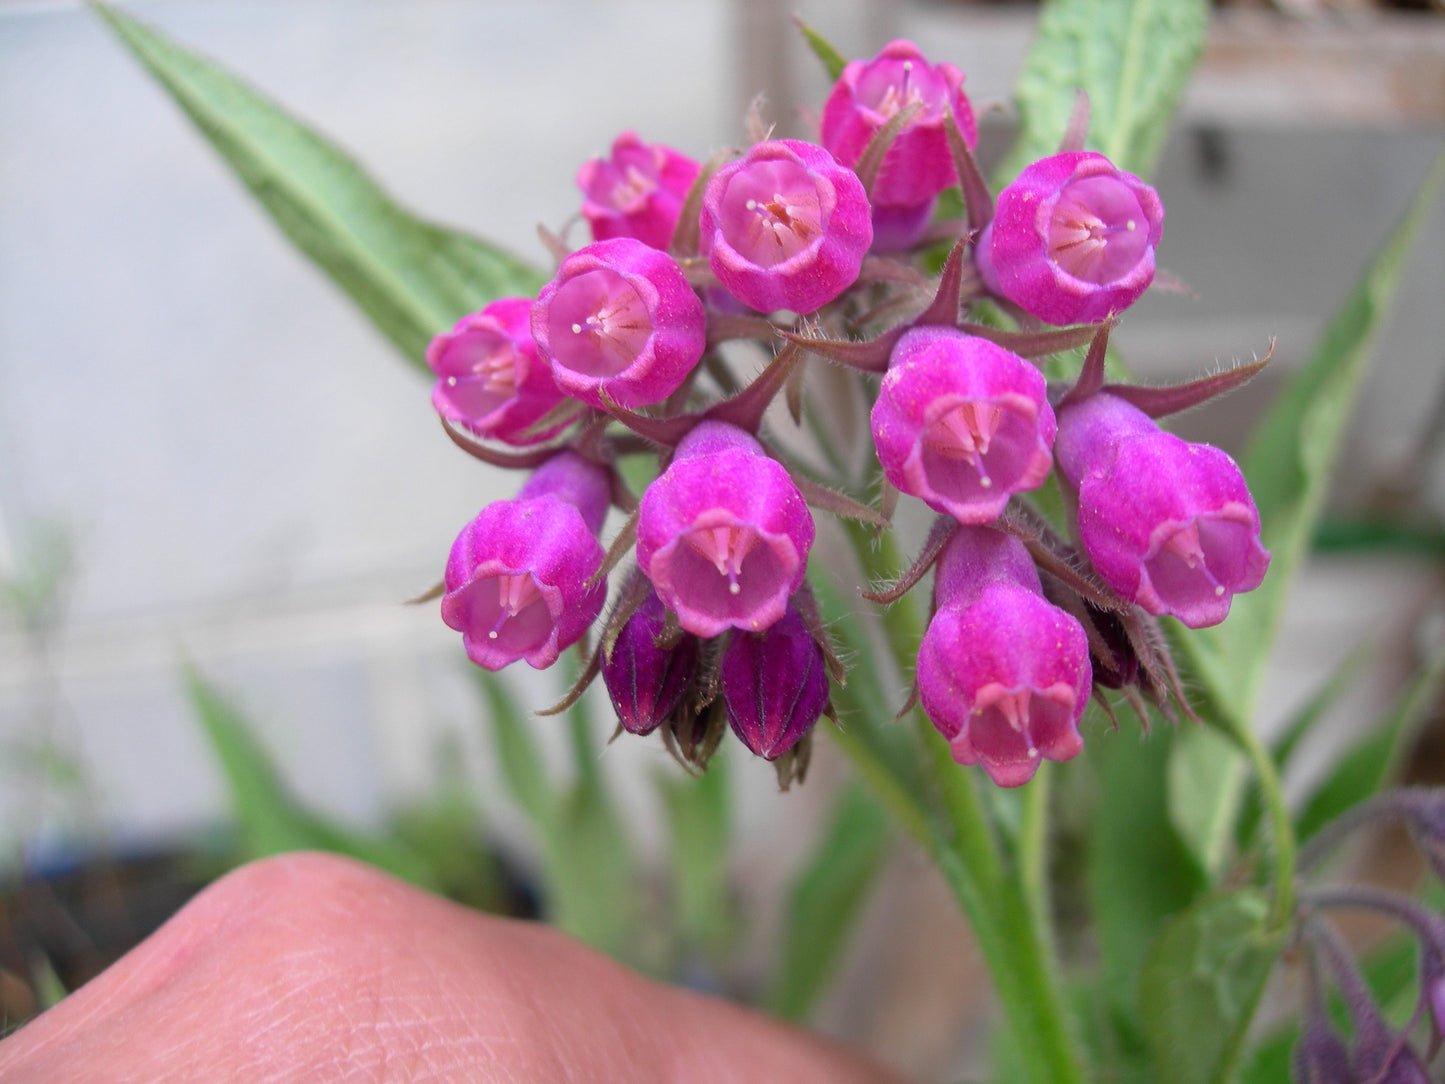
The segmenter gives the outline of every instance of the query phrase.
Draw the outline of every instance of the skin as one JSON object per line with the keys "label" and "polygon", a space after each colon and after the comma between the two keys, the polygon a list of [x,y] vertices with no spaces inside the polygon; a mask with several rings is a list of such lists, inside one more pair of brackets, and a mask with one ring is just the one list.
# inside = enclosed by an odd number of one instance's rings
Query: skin
{"label": "skin", "polygon": [[318,854],[293,854],[252,864],[215,883],[116,965],[0,1044],[0,1078],[8,1084],[73,1081],[95,1084],[242,1081],[416,1081],[478,1084],[565,1081],[686,1082],[690,1084],[754,1081],[901,1084],[900,1079],[856,1054],[737,1006],[649,981],[544,926],[487,916],[439,899],[350,860]]}

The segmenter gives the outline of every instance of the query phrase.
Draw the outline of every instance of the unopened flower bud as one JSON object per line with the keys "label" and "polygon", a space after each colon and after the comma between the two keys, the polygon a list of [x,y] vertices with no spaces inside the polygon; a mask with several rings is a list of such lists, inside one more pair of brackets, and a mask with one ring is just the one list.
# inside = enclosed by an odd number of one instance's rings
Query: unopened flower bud
{"label": "unopened flower bud", "polygon": [[964,74],[950,63],[930,64],[914,43],[898,39],[890,43],[872,60],[847,63],[821,111],[821,143],[844,165],[856,167],[870,141],[887,122],[901,111],[916,105],[919,111],[894,139],[883,158],[869,197],[873,207],[874,249],[881,252],[910,248],[927,225],[937,195],[958,181],[944,125],[950,109],[969,148],[977,145],[977,129],[971,105],[962,90]]}
{"label": "unopened flower bud", "polygon": [[696,637],[684,632],[671,647],[659,644],[666,631],[667,610],[655,593],[649,593],[647,599],[624,625],[608,657],[602,661],[601,673],[621,726],[632,734],[648,735],[675,712],[689,688],[697,669],[699,658],[699,643]]}
{"label": "unopened flower bud", "polygon": [[1098,574],[1117,592],[1155,615],[1172,615],[1194,629],[1220,623],[1228,614],[1233,595],[1259,586],[1269,565],[1269,555],[1260,542],[1260,517],[1239,468],[1227,454],[1212,446],[1187,442],[1160,429],[1145,413],[1118,397],[1101,392],[1061,408],[1055,451],[1061,471],[1078,492],[1080,538]]}
{"label": "unopened flower bud", "polygon": [[497,670],[521,658],[537,670],[551,666],[564,648],[579,640],[601,611],[606,595],[606,584],[588,582],[601,566],[605,554],[596,539],[609,503],[610,484],[607,471],[571,452],[562,452],[543,463],[513,499],[492,503],[465,527],[453,545],[446,568],[441,613],[446,625],[462,633],[468,657],[484,669]]}
{"label": "unopened flower bud", "polygon": [[1050,451],[1055,432],[1055,416],[1046,399],[1046,381],[1035,365],[999,346],[948,327],[923,327],[907,331],[894,348],[871,417],[872,434],[885,475],[894,486],[968,525],[995,521],[1013,493],[1039,487],[1053,466]]}
{"label": "unopened flower bud", "polygon": [[1044,159],[1026,168],[998,197],[996,215],[980,237],[976,248],[978,268],[987,287],[1041,320],[1057,325],[1097,322],[1128,307],[1149,287],[1155,275],[1155,251],[1161,236],[1164,210],[1155,190],[1131,174],[1120,171],[1102,154],[1075,150]]}
{"label": "unopened flower bud", "polygon": [[719,281],[734,297],[762,313],[782,309],[806,314],[837,298],[856,280],[873,237],[868,198],[858,177],[822,147],[796,140],[774,140],[754,145],[741,159],[719,169],[705,188],[700,221],[703,248]]}
{"label": "unopened flower bud", "polygon": [[1041,757],[1057,761],[1070,759],[1083,748],[1078,723],[1088,702],[1091,679],[1087,638],[1077,619],[1044,600],[1036,567],[1021,541],[987,527],[961,527],[940,556],[935,581],[937,611],[926,632],[919,651],[917,681],[922,707],[949,743],[953,757],[961,765],[981,764],[994,782],[1002,786],[1019,786],[1035,776]]}
{"label": "unopened flower bud", "polygon": [[829,688],[824,652],[795,607],[789,606],[783,617],[762,633],[734,632],[720,662],[721,691],[731,729],[754,754],[773,761],[790,750],[813,728],[828,704]]}
{"label": "unopened flower bud", "polygon": [[438,377],[431,399],[440,416],[458,423],[480,435],[514,445],[526,445],[547,439],[559,432],[561,425],[531,433],[532,426],[564,400],[563,393],[557,388],[549,365],[538,356],[530,328],[531,298],[503,298],[460,320],[452,330],[433,339],[425,355],[428,364]]}
{"label": "unopened flower bud", "polygon": [[794,591],[801,585],[815,531],[811,514],[785,467],[766,455],[756,439],[743,430],[723,422],[709,421],[696,426],[678,445],[671,465],[644,491],[638,512],[637,563],[684,629],[702,637],[714,637],[731,628],[761,632],[781,618]]}
{"label": "unopened flower bud", "polygon": [[596,158],[582,165],[576,180],[584,195],[582,214],[589,222],[594,240],[599,241],[617,237],[632,237],[656,249],[666,250],[671,243],[683,202],[701,168],[697,162],[670,147],[642,142],[634,131],[626,131],[613,142],[610,159]]}
{"label": "unopened flower bud", "polygon": [[588,245],[565,258],[553,280],[542,288],[533,311],[531,325],[539,354],[551,363],[554,379],[565,392],[593,406],[601,406],[603,391],[618,405],[629,408],[661,402],[681,385],[701,358],[707,337],[704,307],[671,256],[634,238],[617,238]]}

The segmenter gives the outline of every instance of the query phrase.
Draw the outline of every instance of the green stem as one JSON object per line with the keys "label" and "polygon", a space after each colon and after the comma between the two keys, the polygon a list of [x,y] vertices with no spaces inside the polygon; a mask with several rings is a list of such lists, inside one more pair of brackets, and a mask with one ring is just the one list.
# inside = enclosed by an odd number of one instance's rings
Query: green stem
{"label": "green stem", "polygon": [[1023,818],[1018,847],[1020,882],[1027,900],[1032,904],[1034,925],[1038,939],[1054,956],[1054,940],[1050,917],[1051,907],[1048,874],[1048,819],[1052,772],[1051,766],[1045,761],[1023,792]]}
{"label": "green stem", "polygon": [[1292,920],[1297,862],[1297,842],[1293,825],[1285,802],[1281,780],[1274,759],[1250,727],[1233,721],[1231,716],[1231,729],[1234,737],[1248,757],[1253,767],[1270,820],[1275,850],[1274,885],[1269,921],[1271,930],[1282,930]]}

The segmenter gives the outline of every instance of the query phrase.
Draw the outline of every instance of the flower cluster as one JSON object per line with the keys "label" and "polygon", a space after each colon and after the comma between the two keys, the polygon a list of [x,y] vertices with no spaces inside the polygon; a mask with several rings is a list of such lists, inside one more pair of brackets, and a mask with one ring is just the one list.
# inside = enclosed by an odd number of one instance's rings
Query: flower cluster
{"label": "flower cluster", "polygon": [[[1042,759],[1067,760],[1081,749],[1080,719],[1091,697],[1109,688],[1165,708],[1183,700],[1154,618],[1168,615],[1194,628],[1223,621],[1234,594],[1257,587],[1268,566],[1257,512],[1238,467],[1222,452],[1163,432],[1156,419],[1230,389],[1258,366],[1165,390],[1104,383],[1108,332],[1153,280],[1164,215],[1155,190],[1099,154],[1071,146],[1029,167],[992,199],[971,156],[978,135],[959,69],[929,62],[912,42],[893,41],[871,60],[847,63],[822,109],[818,142],[767,138],[708,166],[629,131],[577,174],[591,244],[559,247],[556,274],[535,298],[503,298],[436,338],[427,357],[438,377],[433,401],[455,442],[488,462],[533,472],[514,500],[489,504],[460,534],[447,567],[442,612],[479,666],[550,665],[597,622],[615,572],[615,594],[583,683],[600,673],[625,731],[661,735],[683,761],[702,766],[727,729],[789,781],[805,769],[809,735],[846,673],[831,649],[807,581],[816,507],[886,528],[898,493],[918,498],[939,516],[918,560],[880,600],[894,601],[934,569],[932,608],[914,676],[916,697],[961,764],[979,765],[1001,786],[1028,782]],[[806,401],[809,356],[850,368],[872,402],[869,430],[883,497],[876,507],[812,479],[763,420],[769,403],[786,388],[793,417],[841,448],[860,441]],[[1055,476],[1076,519],[1054,530],[1024,496]],[[1040,360],[1089,344],[1082,368],[1051,384]],[[941,194],[961,186],[968,220],[938,219]],[[598,537],[611,506],[627,518],[605,556]],[[652,482],[634,495],[619,467],[634,459]],[[1013,319],[1013,331],[973,322],[984,307]],[[745,377],[749,348],[766,364]]]}

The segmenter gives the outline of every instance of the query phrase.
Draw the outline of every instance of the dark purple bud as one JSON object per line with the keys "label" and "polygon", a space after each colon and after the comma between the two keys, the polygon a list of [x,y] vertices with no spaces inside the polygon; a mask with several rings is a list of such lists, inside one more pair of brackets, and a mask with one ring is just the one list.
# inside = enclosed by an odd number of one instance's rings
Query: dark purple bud
{"label": "dark purple bud", "polygon": [[754,754],[773,761],[794,747],[815,724],[828,704],[829,690],[825,654],[795,606],[790,604],[783,618],[762,633],[734,632],[720,665],[721,688],[729,723],[738,737]]}
{"label": "dark purple bud", "polygon": [[699,640],[690,634],[682,633],[673,646],[664,646],[660,643],[667,632],[667,610],[655,593],[650,591],[646,600],[623,627],[610,654],[602,661],[601,673],[622,727],[633,734],[648,735],[676,711],[693,680],[699,662]]}

